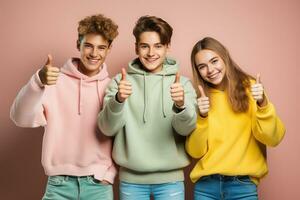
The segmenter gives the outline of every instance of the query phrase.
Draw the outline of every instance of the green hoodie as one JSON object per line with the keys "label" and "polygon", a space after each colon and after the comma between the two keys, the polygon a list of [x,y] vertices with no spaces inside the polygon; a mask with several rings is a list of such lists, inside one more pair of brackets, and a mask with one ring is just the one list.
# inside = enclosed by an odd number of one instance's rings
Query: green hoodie
{"label": "green hoodie", "polygon": [[178,66],[176,61],[169,58],[165,60],[162,71],[158,73],[148,73],[142,68],[138,58],[129,63],[128,73],[126,78],[132,85],[132,93],[124,103],[120,103],[116,101],[116,94],[118,90],[118,84],[121,78],[120,73],[115,77],[108,86],[104,100],[104,106],[98,117],[98,126],[105,135],[110,136],[115,136],[113,151],[113,157],[115,161],[120,167],[120,180],[131,183],[144,184],[151,184],[171,182],[184,180],[183,168],[189,164],[189,158],[186,153],[184,148],[185,140],[185,136],[189,135],[196,127],[196,95],[190,80],[184,77],[180,77],[180,81],[184,88],[185,94],[185,110],[179,111],[175,107],[170,94],[170,87],[175,79],[175,75],[178,70]]}

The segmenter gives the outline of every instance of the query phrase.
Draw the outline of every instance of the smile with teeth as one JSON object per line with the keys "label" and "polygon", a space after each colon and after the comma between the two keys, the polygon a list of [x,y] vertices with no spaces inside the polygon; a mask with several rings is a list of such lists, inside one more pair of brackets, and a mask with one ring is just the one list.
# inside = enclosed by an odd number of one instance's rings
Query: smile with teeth
{"label": "smile with teeth", "polygon": [[146,61],[150,63],[154,62],[159,58],[145,58]]}
{"label": "smile with teeth", "polygon": [[209,79],[213,79],[217,78],[220,73],[221,72],[218,72],[214,74],[208,76]]}
{"label": "smile with teeth", "polygon": [[100,59],[88,58],[88,61],[92,64],[97,64],[98,63]]}

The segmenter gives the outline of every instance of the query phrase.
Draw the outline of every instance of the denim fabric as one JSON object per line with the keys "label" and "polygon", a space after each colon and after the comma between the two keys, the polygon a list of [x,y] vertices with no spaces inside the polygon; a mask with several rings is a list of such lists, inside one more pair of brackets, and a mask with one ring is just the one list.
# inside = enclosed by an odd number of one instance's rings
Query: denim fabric
{"label": "denim fabric", "polygon": [[112,185],[108,184],[103,184],[91,176],[76,177],[74,176],[49,176],[46,188],[46,191],[44,195],[43,200],[100,200],[98,199],[105,200],[113,200],[113,194]]}
{"label": "denim fabric", "polygon": [[257,188],[255,184],[250,180],[249,176],[233,176],[213,175],[208,176],[204,176],[195,184],[194,191],[194,200],[258,200],[257,192]]}
{"label": "denim fabric", "polygon": [[175,182],[159,184],[135,184],[131,183],[123,182],[120,183],[120,200],[148,200],[150,199],[150,195],[153,195],[154,199],[155,200],[184,200],[184,183],[181,181],[177,182]]}

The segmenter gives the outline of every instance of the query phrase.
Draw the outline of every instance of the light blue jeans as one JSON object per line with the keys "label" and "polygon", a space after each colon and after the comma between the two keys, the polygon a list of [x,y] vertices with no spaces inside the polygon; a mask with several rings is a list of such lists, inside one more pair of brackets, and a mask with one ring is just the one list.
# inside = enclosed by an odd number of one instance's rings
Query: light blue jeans
{"label": "light blue jeans", "polygon": [[46,191],[44,195],[43,200],[113,200],[113,194],[112,185],[108,184],[103,184],[91,176],[75,177],[77,176],[49,176],[46,188]]}
{"label": "light blue jeans", "polygon": [[256,185],[252,182],[248,176],[225,176],[216,174],[216,175],[205,176],[200,179],[195,185],[194,190],[194,200],[257,200],[258,198],[257,193],[257,189]]}
{"label": "light blue jeans", "polygon": [[148,200],[150,199],[150,195],[153,195],[154,199],[155,200],[184,200],[184,184],[182,181],[176,182],[172,182],[160,184],[137,184],[129,183],[121,181],[120,184],[120,200]]}

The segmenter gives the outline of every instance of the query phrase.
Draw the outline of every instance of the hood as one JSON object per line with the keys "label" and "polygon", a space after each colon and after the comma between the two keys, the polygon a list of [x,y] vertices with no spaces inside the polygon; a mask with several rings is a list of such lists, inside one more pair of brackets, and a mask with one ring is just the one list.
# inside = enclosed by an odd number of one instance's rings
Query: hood
{"label": "hood", "polygon": [[128,68],[127,73],[130,74],[137,74],[143,76],[144,103],[143,116],[143,120],[145,124],[147,121],[148,100],[149,99],[148,94],[149,96],[147,89],[147,79],[149,78],[148,74],[149,75],[161,76],[161,90],[162,96],[161,94],[162,110],[162,114],[165,118],[166,116],[166,112],[165,105],[169,105],[168,104],[165,100],[165,95],[169,94],[169,91],[165,91],[164,87],[165,83],[165,80],[166,76],[174,76],[174,82],[175,80],[175,74],[177,73],[178,69],[179,68],[177,63],[174,59],[168,58],[166,58],[163,64],[163,68],[160,72],[156,73],[152,73],[145,71],[142,64],[138,58],[136,58],[128,64]]}
{"label": "hood", "polygon": [[[163,64],[163,68],[162,71],[159,72],[154,74],[155,75],[160,75],[164,76],[171,75],[175,75],[178,70],[178,66],[177,61],[171,58],[166,58]],[[128,64],[128,73],[131,74],[141,74],[139,75],[149,74],[149,72],[145,71],[145,70],[142,65],[142,64],[138,58],[136,58]]]}
{"label": "hood", "polygon": [[86,82],[90,82],[99,80],[100,81],[106,79],[108,76],[107,67],[105,63],[103,63],[101,71],[97,74],[91,77],[81,73],[78,69],[78,65],[80,61],[80,59],[78,58],[72,58],[68,60],[61,69],[61,72],[76,79],[80,79],[86,81]]}
{"label": "hood", "polygon": [[78,65],[81,59],[77,58],[70,58],[64,65],[61,69],[61,73],[78,80],[79,85],[78,96],[79,101],[78,108],[78,114],[81,115],[83,111],[82,110],[83,105],[82,104],[82,95],[81,97],[82,91],[82,82],[90,83],[92,82],[96,82],[97,87],[97,91],[99,103],[100,106],[102,104],[101,99],[102,97],[100,87],[100,82],[109,77],[108,76],[107,67],[105,63],[102,64],[102,68],[99,73],[91,77],[81,73],[78,69]]}

